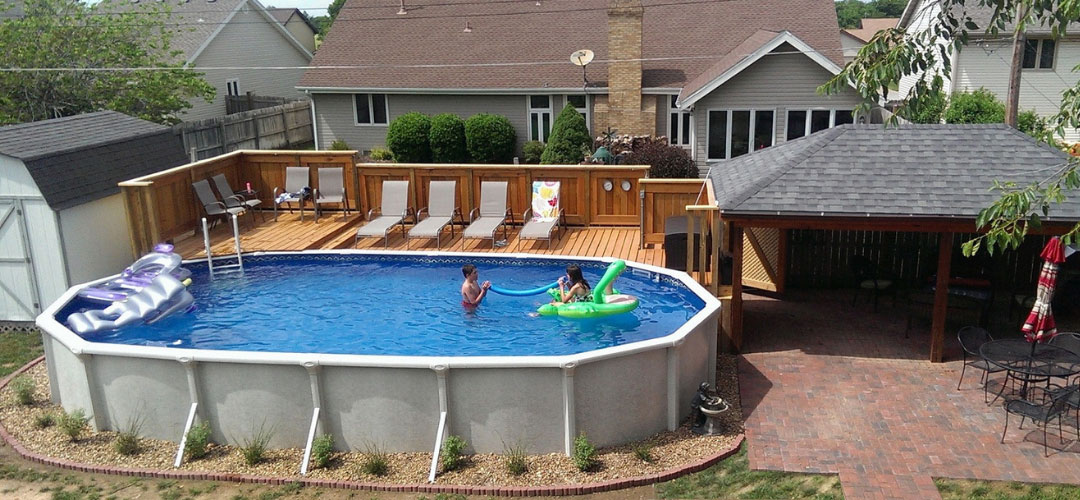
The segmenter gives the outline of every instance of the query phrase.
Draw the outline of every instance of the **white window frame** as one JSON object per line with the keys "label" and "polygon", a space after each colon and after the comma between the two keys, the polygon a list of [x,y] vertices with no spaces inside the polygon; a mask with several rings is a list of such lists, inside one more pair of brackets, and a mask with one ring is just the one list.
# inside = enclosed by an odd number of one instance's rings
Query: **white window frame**
{"label": "white window frame", "polygon": [[829,111],[829,124],[826,129],[834,128],[836,125],[836,113],[839,111],[852,111],[853,123],[858,123],[858,117],[856,116],[853,108],[829,108],[818,107],[814,108],[790,108],[785,110],[784,135],[785,141],[792,140],[787,137],[788,125],[790,122],[790,113],[795,112],[806,112],[806,116],[804,120],[804,133],[802,138],[811,134],[811,129],[812,115],[814,111]]}
{"label": "white window frame", "polygon": [[672,114],[678,114],[677,124],[681,129],[684,122],[683,115],[689,115],[688,130],[681,130],[679,135],[680,139],[686,142],[678,145],[687,149],[694,150],[695,129],[694,125],[695,121],[693,112],[689,110],[684,110],[674,106],[674,98],[678,95],[670,95],[668,101],[667,127],[667,135],[669,142],[672,136],[671,123]]}
{"label": "white window frame", "polygon": [[564,105],[570,105],[569,97],[574,96],[583,96],[585,99],[585,108],[579,108],[575,106],[573,108],[583,115],[585,119],[587,129],[591,132],[591,112],[590,114],[591,103],[589,98],[589,94],[568,94],[564,96]]}
{"label": "white window frame", "polygon": [[239,79],[237,78],[230,78],[225,81],[226,85],[226,94],[230,96],[240,96]]}
{"label": "white window frame", "polygon": [[[1032,67],[1023,67],[1023,61],[1021,60],[1022,70],[1053,71],[1056,67],[1056,60],[1061,46],[1060,39],[1044,38],[1029,38],[1028,41],[1037,41],[1037,44],[1035,58],[1035,65]],[[1044,45],[1047,40],[1052,40],[1055,46],[1053,58],[1050,67],[1044,68],[1039,66]]]}
{"label": "white window frame", "polygon": [[[711,108],[706,110],[706,137],[705,152],[707,161],[717,161],[731,159],[732,117],[734,112],[746,111],[750,113],[749,128],[750,146],[746,155],[755,151],[752,147],[754,135],[753,133],[756,127],[757,112],[773,112],[773,125],[771,129],[771,144],[766,147],[771,147],[776,145],[777,112],[776,108]],[[711,124],[711,116],[713,112],[720,112],[725,114],[726,123],[725,150],[725,158],[708,157],[710,149],[709,145]]]}
{"label": "white window frame", "polygon": [[[553,107],[554,99],[553,95],[547,95],[549,100],[547,108],[532,108],[531,97],[546,94],[531,94],[525,96],[527,111],[527,137],[530,142],[533,137],[532,116],[534,112],[540,115],[537,120],[538,126],[543,127],[542,115],[545,113],[549,115],[549,123],[553,125],[554,121]],[[537,137],[540,142],[546,144],[550,134],[550,128],[546,133],[542,130],[538,131]]]}
{"label": "white window frame", "polygon": [[[390,120],[389,101],[387,94],[378,94],[383,96],[386,119],[385,123],[376,123],[374,114],[373,97],[374,93],[352,93],[353,101],[353,105],[354,125],[362,127],[387,127]],[[358,118],[357,113],[358,110],[356,104],[359,96],[367,96],[368,104],[369,123],[361,123]]]}

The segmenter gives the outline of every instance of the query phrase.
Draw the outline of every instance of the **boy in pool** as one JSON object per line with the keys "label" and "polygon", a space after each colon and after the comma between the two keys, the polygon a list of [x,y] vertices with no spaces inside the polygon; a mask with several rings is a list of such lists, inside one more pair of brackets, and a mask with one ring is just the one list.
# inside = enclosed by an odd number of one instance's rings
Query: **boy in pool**
{"label": "boy in pool", "polygon": [[473,264],[465,264],[462,268],[462,272],[465,278],[461,287],[462,305],[467,308],[475,308],[479,306],[491,285],[490,281],[485,281],[481,284],[478,283],[478,271]]}

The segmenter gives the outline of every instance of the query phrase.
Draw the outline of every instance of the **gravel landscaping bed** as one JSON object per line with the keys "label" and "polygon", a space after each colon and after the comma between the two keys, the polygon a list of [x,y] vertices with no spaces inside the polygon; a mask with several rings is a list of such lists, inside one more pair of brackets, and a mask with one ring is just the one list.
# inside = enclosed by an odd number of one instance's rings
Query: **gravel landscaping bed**
{"label": "gravel landscaping bed", "polygon": [[[717,360],[718,393],[732,405],[732,410],[723,415],[727,434],[719,436],[699,436],[691,433],[688,421],[675,431],[659,433],[642,442],[597,450],[598,466],[588,472],[578,471],[570,457],[559,454],[528,455],[526,472],[518,477],[508,473],[505,456],[494,454],[469,455],[458,470],[439,472],[435,484],[486,486],[544,486],[591,483],[660,473],[715,455],[730,448],[742,432],[735,358],[724,355]],[[177,447],[177,443],[141,438],[139,442],[139,453],[129,456],[121,455],[113,448],[118,432],[86,432],[74,443],[55,426],[40,428],[35,424],[39,416],[48,413],[59,415],[62,409],[49,403],[49,385],[44,361],[26,373],[35,383],[35,404],[27,406],[18,404],[11,383],[0,392],[0,421],[11,435],[30,451],[44,455],[94,465],[171,470]],[[388,473],[382,476],[367,475],[361,469],[368,457],[364,453],[338,452],[327,468],[309,470],[309,478],[402,484],[426,483],[431,459],[431,453],[392,453],[387,455]],[[183,464],[179,470],[205,472],[245,474],[273,477],[298,477],[303,449],[267,450],[263,462],[251,467],[245,463],[238,448],[211,444],[206,457]],[[650,447],[651,462],[643,462],[635,453],[633,448]]]}

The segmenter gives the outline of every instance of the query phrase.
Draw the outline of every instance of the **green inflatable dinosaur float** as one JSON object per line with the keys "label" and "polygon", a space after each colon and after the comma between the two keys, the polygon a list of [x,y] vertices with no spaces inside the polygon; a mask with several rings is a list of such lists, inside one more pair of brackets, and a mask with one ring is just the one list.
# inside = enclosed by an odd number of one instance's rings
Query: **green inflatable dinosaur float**
{"label": "green inflatable dinosaur float", "polygon": [[578,319],[601,317],[630,312],[639,306],[639,302],[636,297],[620,293],[606,294],[607,287],[625,270],[627,264],[622,260],[616,260],[610,264],[602,278],[593,290],[593,300],[589,302],[576,302],[552,304],[545,304],[539,307],[538,313],[543,316],[556,316]]}

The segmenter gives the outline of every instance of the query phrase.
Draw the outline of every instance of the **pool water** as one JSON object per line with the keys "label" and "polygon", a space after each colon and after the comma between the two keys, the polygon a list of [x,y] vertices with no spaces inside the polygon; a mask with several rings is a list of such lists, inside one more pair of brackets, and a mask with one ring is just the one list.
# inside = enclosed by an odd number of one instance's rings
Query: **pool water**
{"label": "pool water", "polygon": [[[657,280],[655,273],[627,270],[614,282],[616,290],[639,297],[640,306],[631,313],[586,320],[536,316],[536,307],[551,300],[547,294],[519,298],[489,293],[480,307],[470,312],[461,305],[462,263],[471,262],[478,267],[481,282],[486,280],[508,289],[534,288],[555,281],[572,261],[582,267],[585,278],[595,286],[607,265],[590,261],[352,255],[266,255],[245,258],[245,273],[218,274],[211,280],[203,264],[188,264],[194,275],[190,288],[198,308],[189,314],[177,313],[152,325],[137,325],[85,336],[86,341],[185,348],[251,351],[420,356],[512,356],[573,354],[670,335],[703,307],[705,303],[682,284],[668,278]],[[62,322],[70,308],[57,317]]]}

